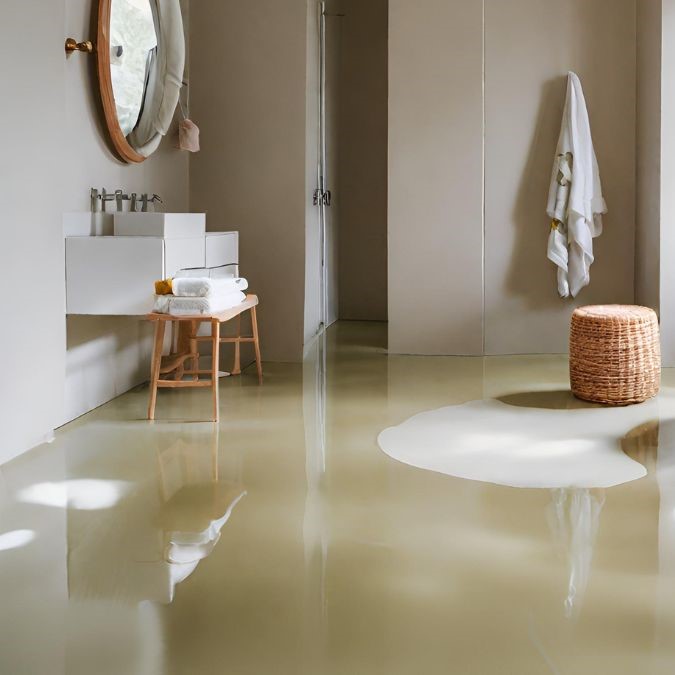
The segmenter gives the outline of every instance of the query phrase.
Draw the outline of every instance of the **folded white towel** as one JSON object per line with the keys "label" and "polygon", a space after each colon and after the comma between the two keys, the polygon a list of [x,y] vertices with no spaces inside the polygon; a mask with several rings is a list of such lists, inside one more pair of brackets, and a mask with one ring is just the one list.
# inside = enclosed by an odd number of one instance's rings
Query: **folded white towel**
{"label": "folded white towel", "polygon": [[191,278],[187,278],[175,278],[172,282],[172,291],[174,296],[181,297],[212,297],[245,290],[249,287],[246,279],[240,278]]}
{"label": "folded white towel", "polygon": [[240,290],[225,294],[209,297],[178,297],[171,295],[165,295],[155,296],[154,312],[168,314],[175,316],[191,316],[216,314],[235,307],[246,299],[246,295]]}
{"label": "folded white towel", "polygon": [[602,233],[602,215],[608,211],[603,197],[598,165],[592,141],[589,118],[581,83],[577,75],[571,72],[568,75],[567,95],[560,135],[553,168],[547,208],[548,216],[559,223],[549,238],[548,258],[558,266],[558,290],[561,297],[576,296],[590,281],[590,268],[594,260],[593,249],[593,239]]}

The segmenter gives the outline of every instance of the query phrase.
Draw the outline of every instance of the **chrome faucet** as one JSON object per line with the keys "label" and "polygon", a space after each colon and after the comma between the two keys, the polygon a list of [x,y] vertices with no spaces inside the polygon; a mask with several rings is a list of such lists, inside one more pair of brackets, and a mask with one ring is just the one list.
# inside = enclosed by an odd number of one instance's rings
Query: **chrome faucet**
{"label": "chrome faucet", "polygon": [[139,196],[135,191],[129,196],[119,189],[112,193],[108,193],[106,189],[102,188],[100,192],[95,188],[90,188],[91,212],[97,212],[101,210],[105,210],[105,202],[116,202],[116,212],[123,212],[123,201],[130,201],[130,211],[134,212],[138,211],[139,201],[141,202],[141,212],[148,212],[148,203],[164,203],[159,195],[153,193],[151,197],[146,193]]}
{"label": "chrome faucet", "polygon": [[122,190],[116,190],[115,193],[116,209],[119,213],[123,211],[123,201],[129,201],[129,196],[123,193]]}
{"label": "chrome faucet", "polygon": [[[129,199],[128,195],[125,195],[122,190],[118,189],[113,193],[108,193],[104,187],[99,195],[96,189],[92,188],[91,191],[92,202],[99,199],[103,206],[103,210],[105,210],[105,202],[116,202],[116,210],[120,213],[123,209],[123,201],[128,200]],[[91,210],[98,211],[97,207]]]}

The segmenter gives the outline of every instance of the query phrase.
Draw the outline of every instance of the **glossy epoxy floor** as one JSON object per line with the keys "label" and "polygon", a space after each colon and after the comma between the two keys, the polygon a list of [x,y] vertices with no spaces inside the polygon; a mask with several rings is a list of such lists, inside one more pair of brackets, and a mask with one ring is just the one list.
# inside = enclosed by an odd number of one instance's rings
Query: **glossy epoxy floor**
{"label": "glossy epoxy floor", "polygon": [[[209,413],[205,392],[160,392],[157,424],[143,422],[148,390],[139,388],[61,430],[54,444],[41,447],[0,469],[0,674],[5,675],[298,675],[418,675],[663,674],[675,672],[675,501],[670,422],[651,418],[617,439],[616,449],[645,464],[648,476],[609,489],[519,489],[452,477],[399,463],[377,448],[377,434],[421,411],[483,398],[514,402],[527,428],[528,409],[568,407],[566,361],[562,357],[452,358],[386,357],[384,325],[343,323],[331,329],[325,345],[318,342],[303,365],[269,364],[262,389],[251,374],[221,382],[221,426],[180,420]],[[675,384],[675,374],[665,373],[665,385]],[[491,429],[487,413],[481,427]]]}

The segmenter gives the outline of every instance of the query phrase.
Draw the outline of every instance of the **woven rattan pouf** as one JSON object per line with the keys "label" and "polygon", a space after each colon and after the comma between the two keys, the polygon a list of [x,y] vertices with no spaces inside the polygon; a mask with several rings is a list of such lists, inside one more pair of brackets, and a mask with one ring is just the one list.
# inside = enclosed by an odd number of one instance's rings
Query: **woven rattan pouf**
{"label": "woven rattan pouf", "polygon": [[570,378],[572,391],[576,397],[588,401],[618,406],[639,403],[655,396],[660,391],[661,361],[658,319],[654,310],[645,307],[622,305],[599,305],[578,308],[574,311],[571,322],[570,343]]}

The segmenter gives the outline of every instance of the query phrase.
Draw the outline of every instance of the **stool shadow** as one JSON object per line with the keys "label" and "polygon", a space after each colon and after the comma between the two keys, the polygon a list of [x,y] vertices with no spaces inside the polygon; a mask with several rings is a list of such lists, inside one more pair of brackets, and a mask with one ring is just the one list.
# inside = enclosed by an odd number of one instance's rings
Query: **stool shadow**
{"label": "stool shadow", "polygon": [[518,392],[501,396],[496,399],[501,402],[516,407],[555,410],[588,409],[608,407],[602,405],[580,400],[573,395],[570,390],[548,390],[542,391]]}

